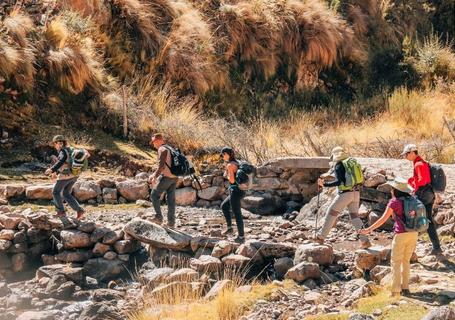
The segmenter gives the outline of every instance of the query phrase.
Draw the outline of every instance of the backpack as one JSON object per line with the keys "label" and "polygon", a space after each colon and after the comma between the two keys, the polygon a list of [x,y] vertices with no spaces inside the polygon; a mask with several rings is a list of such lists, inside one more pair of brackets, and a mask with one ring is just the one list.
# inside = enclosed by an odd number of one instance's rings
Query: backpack
{"label": "backpack", "polygon": [[88,156],[89,154],[85,149],[81,148],[75,148],[69,147],[64,149],[67,155],[67,160],[69,167],[70,172],[75,176],[79,176],[82,172],[88,168]]}
{"label": "backpack", "polygon": [[168,146],[164,146],[171,154],[171,165],[166,164],[170,170],[173,175],[178,176],[187,176],[192,175],[195,173],[195,169],[185,155],[177,148],[175,149]]}
{"label": "backpack", "polygon": [[429,226],[429,221],[426,213],[426,209],[423,203],[414,196],[408,196],[410,197],[400,198],[403,202],[404,215],[404,219],[403,223],[406,231],[410,232],[411,231],[423,232],[427,230]]}
{"label": "backpack", "polygon": [[241,161],[243,162],[239,162],[237,171],[235,179],[240,189],[245,190],[250,190],[253,183],[253,179],[256,174],[256,168],[251,164],[245,161]]}
{"label": "backpack", "polygon": [[442,193],[445,191],[446,187],[446,176],[444,171],[441,165],[431,164],[429,164],[430,170],[431,181],[431,185],[434,191],[435,192]]}
{"label": "backpack", "polygon": [[343,189],[346,190],[352,189],[354,187],[358,185],[362,185],[364,182],[364,177],[362,169],[360,164],[358,163],[356,159],[352,158],[350,158],[343,160],[342,163],[345,169],[346,174],[345,175],[346,182]]}

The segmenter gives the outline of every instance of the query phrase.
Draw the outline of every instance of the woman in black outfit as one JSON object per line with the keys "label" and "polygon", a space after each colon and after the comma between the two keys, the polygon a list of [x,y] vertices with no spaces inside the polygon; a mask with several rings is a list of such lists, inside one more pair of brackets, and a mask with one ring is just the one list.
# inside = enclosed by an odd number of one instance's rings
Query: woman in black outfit
{"label": "woman in black outfit", "polygon": [[244,242],[244,226],[240,203],[242,198],[245,196],[245,192],[239,188],[239,186],[236,180],[236,175],[239,165],[238,161],[236,160],[234,150],[229,147],[224,147],[221,151],[221,156],[226,164],[224,176],[229,182],[229,188],[228,186],[229,196],[222,202],[221,207],[227,223],[227,229],[222,233],[225,235],[233,234],[231,210],[233,212],[235,217],[238,231],[238,237],[234,240],[241,243]]}

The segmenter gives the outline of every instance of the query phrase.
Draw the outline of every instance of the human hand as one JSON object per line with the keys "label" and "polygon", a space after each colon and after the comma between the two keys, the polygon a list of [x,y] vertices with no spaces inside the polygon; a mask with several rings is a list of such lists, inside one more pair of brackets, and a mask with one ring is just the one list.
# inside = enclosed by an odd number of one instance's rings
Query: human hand
{"label": "human hand", "polygon": [[51,175],[52,171],[49,167],[45,172],[44,174],[47,175]]}
{"label": "human hand", "polygon": [[55,180],[57,177],[57,173],[54,172],[53,174],[52,172],[51,179]]}
{"label": "human hand", "polygon": [[319,189],[322,189],[324,185],[324,179],[320,178],[319,177],[317,182]]}

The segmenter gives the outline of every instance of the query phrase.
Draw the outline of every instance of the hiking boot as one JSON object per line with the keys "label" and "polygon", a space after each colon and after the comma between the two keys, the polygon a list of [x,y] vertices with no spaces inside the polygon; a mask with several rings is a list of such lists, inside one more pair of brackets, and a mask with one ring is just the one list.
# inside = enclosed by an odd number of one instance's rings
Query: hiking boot
{"label": "hiking boot", "polygon": [[169,222],[165,225],[169,228],[173,228],[172,229],[176,227],[176,223],[174,222]]}
{"label": "hiking boot", "polygon": [[245,237],[243,236],[237,236],[234,240],[235,243],[243,244],[245,241]]}
{"label": "hiking boot", "polygon": [[361,249],[367,249],[371,247],[372,245],[370,241],[368,240],[366,241],[362,241],[361,244]]}
{"label": "hiking boot", "polygon": [[79,211],[78,210],[76,219],[78,220],[82,220],[84,218],[85,212],[86,211],[81,210],[83,211]]}
{"label": "hiking boot", "polygon": [[163,222],[163,217],[158,215],[155,215],[151,220],[151,222],[158,224],[160,224],[160,226]]}
{"label": "hiking boot", "polygon": [[409,289],[402,289],[401,294],[402,295],[406,297],[412,296],[411,295],[411,293]]}
{"label": "hiking boot", "polygon": [[438,256],[442,254],[442,250],[440,249],[432,249],[432,252],[431,250],[430,255],[433,255]]}
{"label": "hiking boot", "polygon": [[324,239],[318,235],[311,237],[308,239],[318,244],[324,244]]}
{"label": "hiking boot", "polygon": [[59,217],[66,217],[66,215],[65,211],[57,211],[56,216]]}
{"label": "hiking boot", "polygon": [[233,229],[232,227],[228,227],[226,230],[221,233],[224,237],[225,236],[232,235],[233,233]]}

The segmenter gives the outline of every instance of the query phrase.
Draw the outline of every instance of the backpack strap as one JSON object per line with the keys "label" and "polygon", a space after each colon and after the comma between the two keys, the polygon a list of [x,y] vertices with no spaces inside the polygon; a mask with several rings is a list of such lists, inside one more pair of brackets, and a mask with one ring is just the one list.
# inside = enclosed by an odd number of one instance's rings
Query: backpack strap
{"label": "backpack strap", "polygon": [[[172,152],[174,151],[173,148],[166,144],[161,145],[170,153],[171,157],[171,162],[172,160]],[[167,162],[168,161],[165,161],[165,165],[169,168],[170,171],[171,169],[172,162],[170,166]]]}

